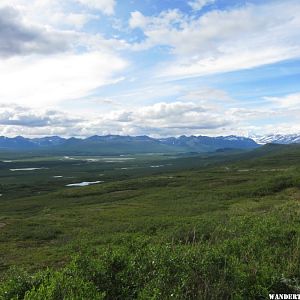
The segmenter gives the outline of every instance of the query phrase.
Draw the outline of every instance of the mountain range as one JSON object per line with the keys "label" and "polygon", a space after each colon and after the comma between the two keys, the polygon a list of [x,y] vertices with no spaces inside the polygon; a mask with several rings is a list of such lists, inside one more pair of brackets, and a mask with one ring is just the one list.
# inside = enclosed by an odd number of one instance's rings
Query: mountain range
{"label": "mountain range", "polygon": [[259,144],[266,144],[270,143],[277,144],[293,144],[300,143],[300,134],[290,134],[286,135],[276,134],[270,134],[272,135],[260,136],[254,136],[253,139],[254,140]]}
{"label": "mountain range", "polygon": [[65,138],[57,136],[53,136],[37,138],[27,138],[20,136],[11,138],[2,136],[0,138],[0,151],[38,151],[58,153],[79,154],[119,154],[142,153],[159,153],[182,152],[206,152],[223,151],[233,149],[238,149],[245,150],[257,148],[262,144],[270,143],[283,144],[300,143],[300,135],[270,135],[261,137],[249,138],[231,135],[214,137],[204,136],[186,136],[162,138],[154,138],[147,136],[132,136],[110,135],[100,136],[97,135],[86,138]]}
{"label": "mountain range", "polygon": [[63,138],[58,136],[54,136],[38,138],[27,138],[20,136],[12,138],[0,136],[0,150],[5,151],[48,151],[60,153],[110,154],[143,153],[157,153],[180,152],[210,152],[222,149],[252,149],[259,146],[255,141],[249,138],[234,136],[221,136],[217,137],[199,136],[185,136],[164,138],[158,139],[147,136],[130,136],[110,135],[100,136],[96,135],[84,139],[72,137],[73,138]]}

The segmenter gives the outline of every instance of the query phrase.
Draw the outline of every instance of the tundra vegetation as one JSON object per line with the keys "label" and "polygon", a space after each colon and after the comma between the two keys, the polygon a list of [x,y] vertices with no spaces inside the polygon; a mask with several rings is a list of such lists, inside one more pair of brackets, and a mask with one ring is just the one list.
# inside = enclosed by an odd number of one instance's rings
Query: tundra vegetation
{"label": "tundra vegetation", "polygon": [[[40,155],[2,154],[0,190],[0,299],[235,299],[268,299],[268,293],[300,293],[300,147],[268,145],[249,152],[229,151],[197,155],[158,154],[152,155],[130,155],[131,159],[117,160],[100,157],[78,157],[64,158],[44,154]],[[98,182],[86,187],[65,186],[74,182]],[[29,171],[9,171],[9,169],[41,168]]]}

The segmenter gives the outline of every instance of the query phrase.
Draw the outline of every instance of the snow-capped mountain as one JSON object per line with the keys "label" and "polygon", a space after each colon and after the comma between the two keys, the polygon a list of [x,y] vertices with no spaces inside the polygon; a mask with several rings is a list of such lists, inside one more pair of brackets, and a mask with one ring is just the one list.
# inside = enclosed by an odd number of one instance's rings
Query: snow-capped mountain
{"label": "snow-capped mountain", "polygon": [[250,149],[258,147],[254,140],[245,137],[233,136],[235,135],[225,136],[212,137],[206,136],[186,136],[184,135],[179,137],[172,137],[161,139],[160,138],[160,142],[164,144],[173,146],[182,147],[191,151],[212,151],[220,149],[228,148],[237,149]]}
{"label": "snow-capped mountain", "polygon": [[259,144],[275,143],[276,144],[289,144],[300,143],[300,134],[291,134],[287,135],[275,134],[271,134],[269,135],[264,136],[260,136],[252,137],[253,141],[254,140]]}

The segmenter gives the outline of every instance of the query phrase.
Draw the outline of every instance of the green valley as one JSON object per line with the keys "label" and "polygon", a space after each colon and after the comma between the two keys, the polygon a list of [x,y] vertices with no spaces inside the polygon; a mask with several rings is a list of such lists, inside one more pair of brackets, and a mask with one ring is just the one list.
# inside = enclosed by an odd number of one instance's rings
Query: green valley
{"label": "green valley", "polygon": [[[252,151],[229,151],[204,154],[145,154],[109,157],[97,156],[72,156],[68,157],[12,155],[4,157],[1,167],[0,228],[0,270],[1,274],[0,299],[267,299],[269,293],[299,293],[300,265],[300,147],[296,145],[267,145]],[[86,187],[66,187],[69,183],[92,182],[100,182]]]}

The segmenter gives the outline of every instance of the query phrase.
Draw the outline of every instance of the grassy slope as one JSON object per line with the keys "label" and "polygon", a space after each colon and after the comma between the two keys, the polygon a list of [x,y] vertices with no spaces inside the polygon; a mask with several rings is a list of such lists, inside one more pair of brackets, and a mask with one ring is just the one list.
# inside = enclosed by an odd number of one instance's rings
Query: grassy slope
{"label": "grassy slope", "polygon": [[[284,147],[275,151],[266,147],[248,154],[241,154],[236,161],[200,169],[196,166],[203,164],[203,158],[182,158],[167,172],[160,171],[155,174],[139,173],[139,177],[126,180],[112,180],[102,185],[76,189],[63,189],[38,196],[13,199],[4,199],[0,202],[1,222],[0,269],[5,272],[9,266],[18,265],[32,271],[51,266],[57,269],[69,262],[71,256],[86,248],[94,250],[86,258],[83,253],[61,272],[48,275],[36,275],[34,280],[23,275],[21,284],[11,275],[12,288],[5,280],[2,291],[18,291],[22,297],[22,292],[44,283],[43,291],[31,291],[28,299],[44,299],[47,292],[47,299],[61,299],[53,296],[62,284],[69,285],[70,277],[90,286],[87,291],[97,287],[93,296],[83,295],[73,287],[67,287],[70,299],[98,298],[117,299],[130,299],[138,297],[142,299],[167,299],[171,298],[185,299],[252,299],[266,296],[271,291],[297,291],[297,282],[299,278],[300,188],[300,150],[296,147]],[[189,162],[193,162],[194,170],[181,170]],[[55,292],[49,290],[49,286],[55,286]]]}

